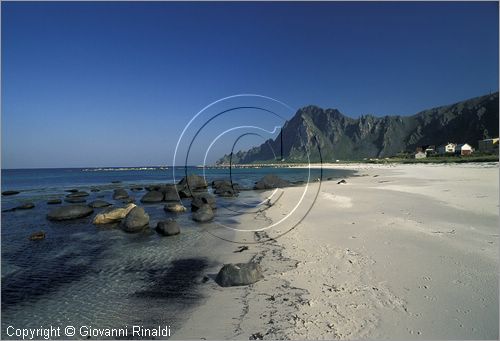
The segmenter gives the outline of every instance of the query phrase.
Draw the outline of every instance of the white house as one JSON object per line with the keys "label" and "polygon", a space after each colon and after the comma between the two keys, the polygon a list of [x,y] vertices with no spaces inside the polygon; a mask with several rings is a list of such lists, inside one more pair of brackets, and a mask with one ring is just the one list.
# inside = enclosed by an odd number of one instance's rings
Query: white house
{"label": "white house", "polygon": [[458,144],[456,147],[456,153],[462,155],[471,155],[473,150],[472,151],[472,147],[469,144],[465,143],[461,144]]}
{"label": "white house", "polygon": [[415,154],[415,159],[422,159],[427,157],[426,153],[424,152],[420,151]]}
{"label": "white house", "polygon": [[441,146],[438,147],[438,153],[441,154],[451,154],[455,153],[455,150],[457,145],[454,143],[449,142],[448,144]]}

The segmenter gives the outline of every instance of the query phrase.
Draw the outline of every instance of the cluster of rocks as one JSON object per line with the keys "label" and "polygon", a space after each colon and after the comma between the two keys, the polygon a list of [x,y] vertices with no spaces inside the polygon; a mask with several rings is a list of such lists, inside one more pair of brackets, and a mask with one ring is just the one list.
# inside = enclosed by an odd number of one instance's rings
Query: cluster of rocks
{"label": "cluster of rocks", "polygon": [[[147,193],[140,199],[141,203],[156,203],[165,202],[164,211],[172,213],[181,213],[187,210],[180,200],[182,198],[191,198],[191,211],[193,220],[201,223],[208,222],[214,219],[217,204],[215,195],[222,197],[236,197],[241,189],[238,185],[226,180],[216,180],[211,183],[213,195],[208,192],[208,186],[204,178],[196,175],[185,176],[177,185],[156,185],[143,187]],[[150,223],[150,218],[143,208],[133,203],[134,200],[124,188],[118,188],[113,191],[112,198],[126,204],[122,207],[110,207],[112,203],[98,199],[84,205],[89,193],[75,189],[68,190],[69,194],[65,196],[64,201],[71,204],[54,208],[47,214],[47,218],[52,221],[62,221],[87,217],[93,213],[95,209],[104,209],[95,215],[92,221],[94,225],[101,225],[114,224],[127,233],[138,233],[149,229]],[[218,273],[215,280],[222,287],[250,285],[262,279],[263,275],[260,265],[256,263],[250,263],[225,264]],[[289,182],[274,175],[266,175],[259,181],[255,183],[254,189],[264,190],[290,186]],[[159,235],[168,237],[178,235],[181,231],[179,224],[175,219],[168,219],[157,222],[155,229]],[[30,234],[29,239],[33,241],[46,239],[46,234],[43,230]],[[27,209],[35,207],[33,203],[26,203],[9,210]],[[62,200],[57,198],[46,201],[50,205],[61,204]],[[131,187],[130,191],[135,192],[143,191],[142,187]],[[6,191],[1,195],[13,195],[19,193],[15,191]],[[99,189],[92,188],[90,192],[98,192]],[[247,247],[242,247],[238,252],[249,249]]]}
{"label": "cluster of rocks", "polygon": [[196,175],[192,174],[188,175],[179,181],[176,186],[180,197],[183,198],[190,198],[201,192],[206,192],[208,187],[207,183],[203,177]]}
{"label": "cluster of rocks", "polygon": [[166,185],[162,186],[153,186],[146,188],[149,191],[139,200],[143,203],[155,203],[164,201],[167,202],[178,202],[180,199],[180,197],[175,186],[176,185]]}
{"label": "cluster of rocks", "polygon": [[[107,207],[113,205],[109,202],[97,199],[85,205],[89,193],[75,189],[66,190],[70,193],[65,196],[64,201],[70,203],[70,205],[61,206],[49,211],[46,218],[52,221],[63,221],[82,218],[86,217],[94,213],[94,209],[105,208],[102,212],[97,213],[91,222],[96,225],[113,224],[118,226],[124,231],[130,233],[140,232],[149,228],[150,218],[143,208],[136,205],[126,190],[121,187],[113,190],[112,198],[126,204],[122,207]],[[193,220],[200,222],[206,222],[213,219],[216,206],[215,197],[207,192],[207,185],[203,178],[195,175],[191,175],[181,180],[177,185],[157,185],[144,187],[148,191],[141,199],[141,203],[150,203],[167,202],[163,209],[168,212],[180,213],[186,211],[180,200],[180,192],[185,193],[181,196],[192,198],[191,208],[193,213]],[[174,219],[157,222],[156,231],[163,236],[172,236],[180,233],[179,225]],[[62,203],[61,199],[49,199],[46,204],[54,205]],[[131,191],[140,191],[142,187],[132,187]],[[13,209],[27,208],[27,204],[22,206]]]}
{"label": "cluster of rocks", "polygon": [[[211,184],[213,195],[208,192],[208,185],[202,176],[189,175],[174,185],[152,185],[144,187],[130,187],[131,192],[147,191],[141,199],[141,203],[156,203],[165,202],[164,211],[171,213],[182,213],[187,211],[180,198],[191,198],[191,218],[195,221],[200,223],[211,222],[214,218],[217,207],[216,196],[225,197],[236,197],[241,189],[239,185],[226,180],[214,180]],[[67,189],[68,194],[64,197],[64,201],[70,204],[51,209],[46,216],[49,221],[63,221],[84,218],[94,213],[94,209],[104,209],[95,215],[92,221],[94,225],[112,224],[129,233],[136,233],[149,229],[150,218],[143,208],[136,205],[132,196],[123,188],[114,188],[112,196],[113,200],[119,201],[126,206],[118,207],[108,207],[114,205],[107,201],[99,199],[86,203],[90,193],[77,189]],[[248,280],[234,280],[237,270],[243,273],[259,273],[258,269],[251,265],[235,265],[236,267],[225,267],[223,272],[233,279],[229,281],[220,276],[220,283],[242,283]],[[173,219],[158,221],[155,229],[161,236],[172,236],[180,233],[179,224]],[[255,184],[255,189],[269,189],[286,186],[290,183],[273,175],[267,175]],[[29,209],[34,207],[34,203],[26,203],[4,211]],[[30,236],[30,240],[40,240],[45,238],[45,232],[41,231]],[[63,203],[60,198],[54,198],[47,201],[47,205],[55,205]],[[18,191],[4,191],[1,195],[16,195]],[[92,188],[90,192],[99,192],[98,188]],[[254,275],[238,275],[244,277]],[[97,195],[98,198],[105,195]]]}
{"label": "cluster of rocks", "polygon": [[236,183],[233,183],[229,181],[223,180],[214,180],[211,184],[214,194],[215,194],[222,197],[233,197],[237,196],[240,190],[240,186]]}

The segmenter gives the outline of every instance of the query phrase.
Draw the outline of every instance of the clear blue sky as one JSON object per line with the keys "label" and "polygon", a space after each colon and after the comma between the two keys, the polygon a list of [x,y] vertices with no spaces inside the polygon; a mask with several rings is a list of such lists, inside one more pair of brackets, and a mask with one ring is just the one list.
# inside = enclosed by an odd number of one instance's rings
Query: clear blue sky
{"label": "clear blue sky", "polygon": [[139,3],[124,2],[48,3],[2,2],[2,168],[154,165],[170,164],[176,141],[182,129],[194,114],[214,100],[237,93],[258,93],[276,98],[296,109],[311,104],[338,109],[349,116],[398,114],[409,115],[430,107],[447,104],[498,90],[498,2],[469,3],[465,2],[419,3],[170,3],[161,2]]}

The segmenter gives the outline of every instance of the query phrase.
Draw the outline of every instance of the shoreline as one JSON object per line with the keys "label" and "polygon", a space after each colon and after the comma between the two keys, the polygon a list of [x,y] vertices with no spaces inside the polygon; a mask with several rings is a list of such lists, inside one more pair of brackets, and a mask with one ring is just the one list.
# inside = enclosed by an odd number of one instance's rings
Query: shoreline
{"label": "shoreline", "polygon": [[[485,339],[498,337],[498,280],[496,276],[498,265],[498,163],[458,164],[333,164],[315,165],[316,168],[352,170],[351,175],[345,175],[346,184],[337,184],[341,177],[308,184],[310,191],[304,196],[306,185],[294,185],[281,189],[264,211],[238,217],[219,208],[218,215],[242,228],[256,228],[280,222],[287,213],[293,211],[291,218],[269,230],[256,233],[227,231],[209,224],[190,226],[189,213],[178,218],[188,224],[180,237],[196,236],[189,248],[183,248],[173,240],[137,236],[141,241],[127,257],[136,262],[136,271],[147,279],[147,286],[131,301],[147,324],[148,316],[171,326],[172,339],[259,339],[448,338],[468,338]],[[213,280],[223,264],[257,261],[263,267],[264,279],[252,285],[240,287],[221,287]],[[112,257],[97,260],[114,271],[102,279],[111,280],[118,274],[128,278],[128,273],[115,272],[120,260]],[[86,236],[86,224],[82,222],[78,233],[70,238],[95,240],[95,248],[103,241],[96,232]],[[145,205],[152,214],[152,224],[165,217],[161,206]],[[133,240],[119,231],[98,231],[112,235],[115,242],[128,243]],[[240,200],[254,196],[266,197],[270,191],[251,191],[247,196],[241,193]],[[150,253],[159,242],[168,247],[169,260],[164,252]],[[221,231],[220,235],[238,239],[243,244],[229,243],[213,236]],[[124,287],[113,296],[117,302],[131,289]],[[82,243],[78,254],[85,259],[88,253]],[[295,209],[294,204],[303,196],[306,204]],[[60,255],[76,251],[69,244]],[[69,286],[63,290],[67,298],[73,297]],[[174,295],[188,295],[186,303]],[[240,245],[248,245],[248,250],[238,251]],[[125,183],[108,185],[117,188]],[[170,309],[164,306],[173,299]],[[85,302],[90,312],[92,303]],[[74,282],[75,290],[82,283]],[[156,300],[153,304],[144,298]]]}
{"label": "shoreline", "polygon": [[[263,280],[246,287],[221,288],[212,280],[202,289],[209,298],[195,309],[180,330],[173,331],[173,339],[191,339],[203,337],[213,339],[246,339],[391,338],[444,339],[455,338],[496,339],[498,334],[498,164],[480,164],[413,165],[329,164],[325,167],[343,167],[359,171],[356,175],[346,178],[347,184],[338,185],[333,181],[325,181],[321,189],[319,201],[298,228],[276,240],[250,246],[248,251],[238,254],[222,252],[218,259],[225,264],[259,259],[266,275]],[[285,201],[266,212],[267,218],[277,220],[286,205]],[[285,189],[296,196],[301,186]]]}

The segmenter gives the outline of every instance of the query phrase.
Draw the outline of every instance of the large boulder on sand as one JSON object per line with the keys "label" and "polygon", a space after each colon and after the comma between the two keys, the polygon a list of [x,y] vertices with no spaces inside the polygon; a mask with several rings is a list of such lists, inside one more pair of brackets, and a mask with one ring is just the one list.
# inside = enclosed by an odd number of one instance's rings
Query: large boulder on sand
{"label": "large boulder on sand", "polygon": [[170,236],[179,234],[180,232],[179,224],[174,220],[172,219],[168,219],[170,220],[161,221],[157,223],[156,230],[158,233],[164,236]]}
{"label": "large boulder on sand", "polygon": [[101,213],[96,215],[93,221],[94,224],[107,224],[116,222],[121,220],[126,217],[129,212],[134,208],[137,206],[134,204],[128,204],[127,206],[119,208],[112,208],[105,211]]}
{"label": "large boulder on sand", "polygon": [[198,209],[204,205],[209,205],[211,209],[216,209],[216,200],[214,196],[209,194],[210,193],[204,193],[200,194],[197,194],[193,199],[191,203],[191,208],[193,212],[198,210]]}
{"label": "large boulder on sand", "polygon": [[117,189],[115,189],[113,195],[113,199],[117,200],[126,199],[130,196],[129,195],[127,191],[121,188]]}
{"label": "large boulder on sand", "polygon": [[209,204],[205,204],[202,206],[194,212],[192,214],[192,218],[194,221],[201,222],[207,222],[213,219],[214,218],[214,214],[212,209]]}
{"label": "large boulder on sand", "polygon": [[121,227],[125,232],[133,233],[142,231],[149,226],[149,215],[145,212],[143,208],[136,206],[128,213],[124,220],[122,220]]}
{"label": "large boulder on sand", "polygon": [[164,206],[164,210],[167,212],[181,213],[186,211],[186,207],[185,207],[180,203],[169,203]]}
{"label": "large boulder on sand", "polygon": [[153,203],[160,202],[162,201],[164,196],[163,193],[159,191],[154,190],[148,192],[142,197],[140,201],[143,203]]}
{"label": "large boulder on sand", "polygon": [[47,214],[47,219],[55,221],[60,221],[80,218],[85,217],[93,213],[93,209],[86,205],[66,205],[68,206],[63,206],[56,208],[52,210]]}
{"label": "large boulder on sand", "polygon": [[247,263],[225,264],[221,269],[217,275],[215,280],[220,286],[224,287],[235,286],[239,286],[252,284],[258,281],[263,278],[262,271],[260,265],[252,262]]}
{"label": "large boulder on sand", "polygon": [[290,186],[290,183],[287,181],[282,179],[277,176],[272,174],[268,174],[256,183],[254,188],[259,190],[280,188]]}

